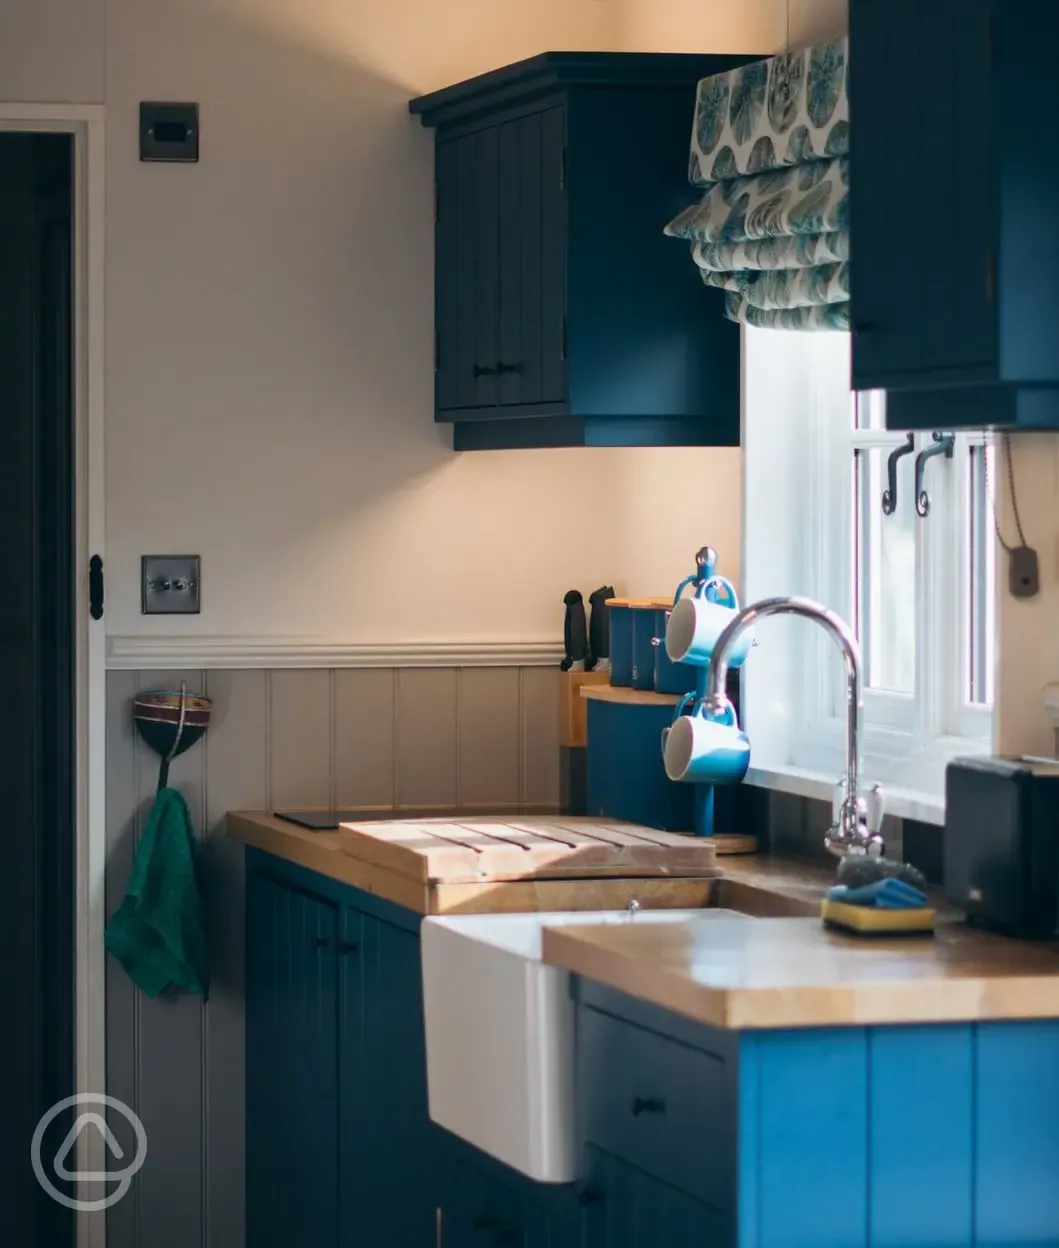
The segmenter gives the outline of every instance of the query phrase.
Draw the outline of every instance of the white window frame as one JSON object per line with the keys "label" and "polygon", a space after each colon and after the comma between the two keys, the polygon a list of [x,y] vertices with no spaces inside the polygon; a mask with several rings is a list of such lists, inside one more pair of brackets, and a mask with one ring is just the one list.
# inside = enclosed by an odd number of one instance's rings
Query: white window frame
{"label": "white window frame", "polygon": [[[853,447],[888,449],[905,441],[905,434],[853,428],[848,380],[848,334],[809,334],[743,329],[744,583],[747,600],[795,593],[823,602],[852,624],[856,616],[852,570]],[[983,435],[960,435],[950,463],[938,457],[928,462],[925,481],[932,503],[930,516],[917,520],[917,635],[921,641],[916,658],[916,696],[865,689],[861,740],[861,773],[864,785],[883,784],[887,811],[939,823],[944,819],[944,766],[954,755],[987,753],[992,745],[993,709],[966,701],[962,674],[970,671],[969,560],[952,557],[966,540],[970,447],[984,441]],[[744,723],[752,743],[750,782],[829,800],[844,769],[845,688],[842,664],[833,641],[821,629],[783,617],[762,622],[760,643],[743,674]],[[930,444],[930,432],[916,436],[916,452]],[[899,508],[912,507],[913,500],[899,494]]]}

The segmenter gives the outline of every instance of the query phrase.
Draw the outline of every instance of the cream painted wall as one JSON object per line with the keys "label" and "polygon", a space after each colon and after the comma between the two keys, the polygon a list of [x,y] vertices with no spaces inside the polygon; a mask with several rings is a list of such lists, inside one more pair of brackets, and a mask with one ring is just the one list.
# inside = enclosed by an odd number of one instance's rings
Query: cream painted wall
{"label": "cream painted wall", "polygon": [[628,50],[773,53],[787,46],[798,46],[837,36],[846,30],[848,0],[745,0],[723,4],[709,3],[705,0],[615,0],[618,6],[619,40]]}
{"label": "cream painted wall", "polygon": [[0,5],[0,102],[24,102],[101,103],[104,95],[104,0],[4,0]]}
{"label": "cream painted wall", "polygon": [[[608,583],[636,593],[664,593],[690,568],[693,551],[706,540],[721,548],[729,572],[738,574],[739,452],[576,450],[454,455],[446,431],[432,425],[432,134],[407,117],[409,96],[548,48],[612,46],[617,14],[610,0],[463,0],[455,6],[405,0],[107,0],[107,406],[108,629],[111,636],[319,637],[344,642],[548,638],[560,633],[563,591]],[[202,161],[191,166],[141,165],[136,154],[137,104],[143,98],[197,99],[201,106]],[[195,619],[139,615],[138,556],[150,552],[197,551],[203,556],[203,613]]]}

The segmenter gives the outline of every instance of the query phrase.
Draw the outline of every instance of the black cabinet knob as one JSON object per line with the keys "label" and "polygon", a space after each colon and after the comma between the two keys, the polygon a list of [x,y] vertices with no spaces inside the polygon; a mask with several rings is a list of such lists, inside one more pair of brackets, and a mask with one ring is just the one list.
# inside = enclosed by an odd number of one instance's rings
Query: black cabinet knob
{"label": "black cabinet knob", "polygon": [[602,1203],[603,1197],[601,1192],[594,1188],[589,1187],[583,1189],[578,1193],[577,1200],[578,1205],[583,1208],[590,1207]]}
{"label": "black cabinet knob", "polygon": [[473,367],[473,375],[476,379],[482,377],[497,375],[497,368],[488,366],[481,366],[476,363]]}
{"label": "black cabinet knob", "polygon": [[519,363],[508,363],[500,362],[497,366],[497,373],[501,375],[508,374],[521,374],[523,366]]}
{"label": "black cabinet knob", "polygon": [[646,1113],[664,1115],[666,1107],[665,1100],[660,1098],[647,1098],[635,1097],[632,1103],[631,1111],[634,1116],[639,1116]]}
{"label": "black cabinet knob", "polygon": [[348,956],[359,951],[359,942],[353,941],[342,941],[339,946],[339,953],[344,956]]}
{"label": "black cabinet knob", "polygon": [[313,937],[312,946],[315,949],[321,949],[329,946],[330,942],[328,938],[320,935]]}

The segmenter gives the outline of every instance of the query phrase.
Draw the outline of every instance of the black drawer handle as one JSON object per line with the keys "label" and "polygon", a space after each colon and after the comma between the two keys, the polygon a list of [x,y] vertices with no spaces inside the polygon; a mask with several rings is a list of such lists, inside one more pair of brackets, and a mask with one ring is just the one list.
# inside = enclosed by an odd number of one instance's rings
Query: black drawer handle
{"label": "black drawer handle", "polygon": [[634,1116],[639,1116],[646,1113],[664,1115],[666,1111],[666,1103],[664,1099],[658,1098],[647,1098],[635,1097],[632,1103],[631,1111]]}
{"label": "black drawer handle", "polygon": [[522,365],[519,363],[508,363],[500,362],[497,366],[497,373],[501,375],[510,374],[522,374]]}
{"label": "black drawer handle", "polygon": [[597,1190],[593,1188],[586,1188],[579,1192],[577,1198],[577,1204],[582,1208],[593,1206],[602,1203],[603,1198],[601,1193]]}
{"label": "black drawer handle", "polygon": [[341,941],[339,947],[339,953],[344,956],[350,955],[359,951],[359,942],[351,941]]}
{"label": "black drawer handle", "polygon": [[489,366],[481,366],[476,363],[473,367],[473,375],[476,379],[481,377],[494,376],[497,374],[497,368]]}
{"label": "black drawer handle", "polygon": [[321,949],[329,946],[330,942],[328,938],[320,935],[313,937],[312,946],[315,949]]}

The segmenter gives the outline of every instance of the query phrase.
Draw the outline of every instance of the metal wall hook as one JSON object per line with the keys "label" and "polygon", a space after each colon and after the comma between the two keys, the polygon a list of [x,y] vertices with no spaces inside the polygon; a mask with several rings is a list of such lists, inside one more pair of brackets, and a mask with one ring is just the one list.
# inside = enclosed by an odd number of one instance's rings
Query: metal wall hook
{"label": "metal wall hook", "polygon": [[930,498],[923,485],[924,470],[927,460],[940,455],[951,460],[954,452],[955,436],[952,432],[946,434],[935,431],[932,435],[934,445],[919,452],[916,458],[914,470],[915,488],[915,506],[918,517],[925,518],[930,513]]}
{"label": "metal wall hook", "polygon": [[914,451],[914,437],[913,433],[908,433],[906,444],[896,448],[890,453],[887,459],[887,487],[882,496],[882,510],[885,516],[892,515],[896,510],[898,498],[897,479],[898,463],[900,459]]}

